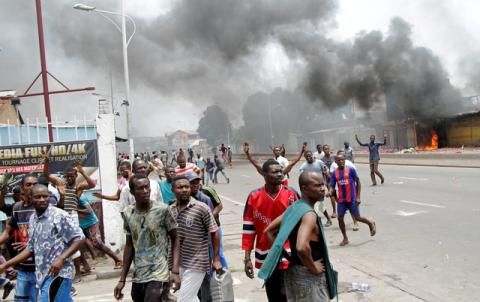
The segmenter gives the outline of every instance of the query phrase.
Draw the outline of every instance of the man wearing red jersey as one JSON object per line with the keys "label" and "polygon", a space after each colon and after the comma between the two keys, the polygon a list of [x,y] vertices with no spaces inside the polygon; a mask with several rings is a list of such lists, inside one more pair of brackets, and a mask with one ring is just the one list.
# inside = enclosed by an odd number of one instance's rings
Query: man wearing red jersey
{"label": "man wearing red jersey", "polygon": [[[271,247],[271,244],[263,233],[267,227],[274,219],[283,214],[287,207],[299,199],[298,193],[294,190],[288,187],[282,185],[284,174],[282,170],[282,166],[275,160],[269,159],[262,165],[262,170],[265,181],[265,186],[251,192],[247,200],[244,211],[243,220],[242,250],[245,251],[244,267],[246,275],[250,278],[254,278],[254,273],[251,258],[251,252],[255,247],[255,268],[260,269]],[[288,268],[288,260],[282,259],[280,265],[265,284],[268,301],[282,302],[287,301],[286,298],[283,283],[283,271]],[[289,247],[286,243],[285,249],[289,252]]]}
{"label": "man wearing red jersey", "polygon": [[376,234],[376,227],[375,222],[371,221],[366,218],[361,216],[358,207],[361,201],[360,196],[361,186],[359,178],[355,169],[350,167],[345,167],[345,156],[341,154],[335,157],[335,159],[338,164],[338,168],[331,173],[330,182],[330,195],[334,194],[335,186],[337,186],[337,191],[338,197],[337,202],[339,226],[343,235],[343,239],[339,246],[347,245],[349,243],[345,227],[344,216],[347,208],[356,221],[369,225],[371,237]]}

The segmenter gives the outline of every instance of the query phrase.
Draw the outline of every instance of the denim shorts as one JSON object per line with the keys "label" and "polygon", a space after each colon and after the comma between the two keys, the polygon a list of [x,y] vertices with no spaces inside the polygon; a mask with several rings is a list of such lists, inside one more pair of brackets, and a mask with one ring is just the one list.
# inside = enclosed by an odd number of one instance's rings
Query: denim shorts
{"label": "denim shorts", "polygon": [[69,279],[58,276],[56,277],[47,276],[43,282],[41,288],[41,302],[59,301],[64,302],[74,302],[71,296],[72,280],[73,279]]}
{"label": "denim shorts", "polygon": [[324,302],[330,301],[328,293],[327,283],[325,273],[323,273],[317,276],[311,273],[306,267],[301,265],[291,264],[284,275],[284,280],[286,296],[288,302]]}
{"label": "denim shorts", "polygon": [[14,301],[17,302],[37,302],[38,290],[36,286],[36,278],[34,272],[27,272],[18,270],[15,290]]}

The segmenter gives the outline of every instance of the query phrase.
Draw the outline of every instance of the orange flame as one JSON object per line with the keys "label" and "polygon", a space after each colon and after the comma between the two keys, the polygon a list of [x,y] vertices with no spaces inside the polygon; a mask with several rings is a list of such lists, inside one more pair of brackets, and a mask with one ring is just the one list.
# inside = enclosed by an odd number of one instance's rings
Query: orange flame
{"label": "orange flame", "polygon": [[418,151],[426,151],[437,150],[438,148],[438,135],[436,131],[432,130],[431,135],[431,141],[430,145],[422,147],[416,147],[415,149]]}

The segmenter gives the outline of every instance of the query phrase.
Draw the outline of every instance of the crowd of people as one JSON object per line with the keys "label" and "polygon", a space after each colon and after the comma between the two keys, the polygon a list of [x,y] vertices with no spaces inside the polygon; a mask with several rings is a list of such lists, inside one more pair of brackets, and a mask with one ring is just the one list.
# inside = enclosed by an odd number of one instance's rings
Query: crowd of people
{"label": "crowd of people", "polygon": [[[79,162],[65,172],[65,178],[59,178],[49,172],[50,161],[48,153],[42,153],[44,166],[43,175],[28,174],[23,178],[20,188],[14,191],[15,204],[9,210],[5,202],[5,189],[2,185],[0,197],[0,210],[6,212],[2,221],[0,245],[6,243],[9,248],[0,259],[0,273],[7,273],[0,278],[0,286],[4,288],[4,298],[15,288],[15,301],[71,301],[76,292],[74,284],[80,281],[83,274],[90,272],[99,251],[113,259],[114,268],[122,271],[114,291],[115,299],[122,299],[127,276],[134,262],[131,295],[134,302],[153,301],[215,301],[213,292],[216,286],[224,293],[222,301],[233,301],[232,283],[219,284],[217,276],[231,278],[223,249],[220,216],[223,206],[220,196],[209,183],[218,183],[217,174],[221,173],[230,184],[224,168],[232,165],[232,150],[222,144],[218,150],[222,154],[204,159],[200,153],[180,150],[172,153],[171,162],[165,152],[141,153],[131,163],[120,153],[118,187],[115,192],[93,193],[96,198],[117,202],[123,221],[126,242],[122,259],[103,243],[93,205],[84,192],[96,186]],[[284,145],[271,148],[274,156],[261,164],[251,155],[249,143],[245,143],[243,149],[248,159],[264,180],[264,184],[250,193],[245,204],[241,247],[244,252],[244,271],[249,278],[254,278],[254,267],[260,270],[259,277],[265,280],[265,289],[268,301],[328,301],[336,296],[337,276],[329,260],[324,228],[333,225],[333,218],[337,218],[342,235],[341,247],[349,243],[344,218],[348,209],[354,222],[353,231],[359,230],[358,222],[366,224],[372,237],[376,234],[376,222],[360,215],[361,183],[355,166],[353,150],[346,141],[344,147],[332,154],[330,146],[318,144],[314,153],[305,144],[291,163],[286,157]],[[380,143],[372,136],[369,144],[358,143],[369,148],[372,185],[376,185],[375,174],[385,181],[378,169]],[[300,193],[289,186],[289,174],[303,156],[306,161],[299,167],[300,175],[298,181]],[[332,211],[324,203],[325,197],[331,199]],[[327,219],[322,223],[321,216]]]}

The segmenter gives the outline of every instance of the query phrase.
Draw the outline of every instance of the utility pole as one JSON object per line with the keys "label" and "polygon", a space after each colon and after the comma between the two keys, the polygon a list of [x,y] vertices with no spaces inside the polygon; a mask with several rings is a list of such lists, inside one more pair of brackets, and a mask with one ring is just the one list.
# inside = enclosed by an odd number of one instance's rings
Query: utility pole
{"label": "utility pole", "polygon": [[[49,142],[53,142],[53,132],[51,111],[50,102],[50,94],[55,94],[75,92],[91,90],[95,90],[95,87],[90,87],[75,89],[70,89],[50,73],[47,71],[45,48],[43,25],[41,2],[41,0],[36,0],[36,9],[39,45],[41,65],[41,71],[27,89],[23,95],[18,95],[19,98],[23,97],[38,96],[43,95],[44,99],[45,114],[47,118],[47,124]],[[49,91],[48,80],[48,75],[49,75],[62,86],[66,89],[63,90]],[[42,80],[43,92],[39,93],[28,93],[40,76],[42,76]]]}
{"label": "utility pole", "polygon": [[53,133],[51,113],[50,104],[49,91],[47,73],[46,60],[45,51],[44,36],[42,15],[41,4],[41,0],[36,0],[36,9],[37,17],[38,33],[40,53],[41,65],[41,73],[42,77],[43,91],[45,111],[47,119],[47,122],[49,142],[53,142]]}

